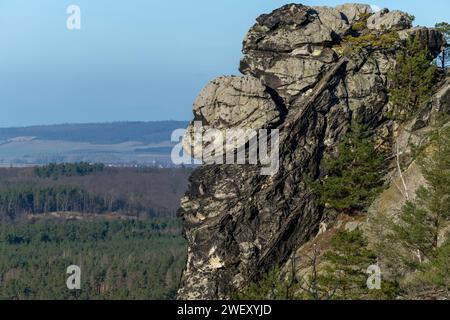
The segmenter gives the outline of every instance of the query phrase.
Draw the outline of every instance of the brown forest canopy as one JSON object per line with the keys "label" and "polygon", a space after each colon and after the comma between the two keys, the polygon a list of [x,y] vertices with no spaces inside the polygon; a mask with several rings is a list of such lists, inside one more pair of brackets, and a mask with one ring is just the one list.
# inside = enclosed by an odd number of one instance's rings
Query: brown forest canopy
{"label": "brown forest canopy", "polygon": [[190,169],[123,168],[106,168],[102,166],[94,165],[90,167],[85,164],[80,163],[78,168],[71,165],[51,165],[41,168],[0,168],[0,219],[4,221],[19,220],[31,215],[37,215],[55,212],[76,212],[86,214],[97,214],[116,213],[122,215],[142,217],[175,217],[179,204],[179,200],[186,190]]}

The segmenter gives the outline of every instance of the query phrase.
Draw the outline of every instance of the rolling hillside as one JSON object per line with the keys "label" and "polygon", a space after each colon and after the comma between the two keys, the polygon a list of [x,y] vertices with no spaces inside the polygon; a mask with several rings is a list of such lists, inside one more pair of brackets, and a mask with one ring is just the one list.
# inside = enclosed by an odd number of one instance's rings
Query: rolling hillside
{"label": "rolling hillside", "polygon": [[122,122],[99,124],[68,124],[11,128],[0,128],[0,165],[6,166],[13,165],[30,165],[67,162],[78,162],[82,161],[97,162],[114,165],[146,165],[171,167],[170,154],[172,144],[170,140],[171,134],[174,130],[187,127],[188,123],[181,121],[162,121],[160,122]]}

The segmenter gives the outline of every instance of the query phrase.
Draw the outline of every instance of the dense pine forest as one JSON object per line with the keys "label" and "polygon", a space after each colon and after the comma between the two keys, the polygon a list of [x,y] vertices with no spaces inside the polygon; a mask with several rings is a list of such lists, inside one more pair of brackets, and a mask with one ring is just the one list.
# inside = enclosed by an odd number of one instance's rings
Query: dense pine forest
{"label": "dense pine forest", "polygon": [[[185,242],[181,235],[181,222],[175,218],[179,201],[185,190],[190,169],[112,168],[98,164],[77,163],[73,164],[54,164],[32,168],[0,168],[0,299],[174,299],[185,257]],[[69,275],[65,272],[70,265],[78,265],[81,270],[81,290],[69,290],[65,284]]]}
{"label": "dense pine forest", "polygon": [[[185,248],[184,241],[180,235],[180,223],[173,219],[152,219],[144,221],[81,221],[75,222],[43,221],[33,224],[0,224],[0,245],[2,252],[0,259],[0,299],[155,299],[174,299],[181,271],[184,264]],[[69,276],[65,271],[71,264],[81,267],[81,290],[68,290],[66,280]]]}

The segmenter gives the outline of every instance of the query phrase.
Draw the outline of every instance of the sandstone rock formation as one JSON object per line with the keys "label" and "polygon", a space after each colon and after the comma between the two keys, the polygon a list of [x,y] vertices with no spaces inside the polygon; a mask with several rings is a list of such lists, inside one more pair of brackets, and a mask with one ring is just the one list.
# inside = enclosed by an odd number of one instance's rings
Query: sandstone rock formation
{"label": "sandstone rock formation", "polygon": [[[411,20],[408,15],[397,11],[389,12],[385,10],[368,18],[366,32],[378,35],[384,32],[398,32],[399,38],[392,46],[350,51],[345,55],[342,50],[347,35],[359,37],[352,26],[370,12],[370,6],[348,4],[334,8],[324,7],[309,7],[298,4],[291,4],[259,17],[244,39],[240,71],[245,75],[241,77],[222,77],[215,80],[202,91],[194,106],[195,120],[202,121],[204,126],[215,127],[220,130],[242,126],[246,128],[280,128],[280,169],[274,176],[262,176],[257,165],[206,165],[195,171],[190,179],[190,187],[181,204],[180,215],[183,219],[185,236],[188,242],[188,258],[178,296],[182,299],[226,299],[268,270],[285,262],[291,254],[318,233],[323,216],[304,180],[305,175],[317,177],[321,160],[326,153],[332,153],[353,119],[363,121],[383,139],[383,135],[397,127],[385,117],[389,109],[387,93],[387,74],[394,64],[396,49],[404,45],[405,34],[418,33],[423,41],[434,52],[443,46],[444,40],[441,34],[429,28],[411,29]],[[447,96],[448,92],[443,89],[441,96]]]}
{"label": "sandstone rock formation", "polygon": [[[261,80],[251,76],[245,76],[241,77],[219,77],[208,84],[202,91],[196,100],[193,107],[194,116],[194,120],[202,122],[202,133],[209,129],[223,130],[231,128],[250,129],[258,129],[272,127],[279,123],[285,112],[282,104],[278,104],[278,99],[270,89],[262,84]],[[190,154],[201,156],[203,148],[215,149],[217,143],[224,143],[221,141],[216,143],[213,141],[207,144],[196,143],[194,135],[194,124],[191,124],[183,142],[184,149]],[[242,141],[244,145],[248,141]]]}
{"label": "sandstone rock formation", "polygon": [[395,30],[395,31],[408,29],[412,27],[413,18],[409,15],[403,12],[399,11],[390,11],[387,9],[383,9],[370,17],[367,21],[367,27],[371,30],[385,31],[386,30]]}

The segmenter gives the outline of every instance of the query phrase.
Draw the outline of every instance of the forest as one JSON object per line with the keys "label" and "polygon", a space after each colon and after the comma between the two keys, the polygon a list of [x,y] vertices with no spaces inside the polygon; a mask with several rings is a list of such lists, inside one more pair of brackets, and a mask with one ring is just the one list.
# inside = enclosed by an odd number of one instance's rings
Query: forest
{"label": "forest", "polygon": [[[30,224],[0,224],[0,246],[2,250],[0,257],[0,299],[27,300],[58,299],[72,300],[133,299],[174,299],[181,272],[185,262],[185,243],[180,234],[181,225],[176,219],[150,219],[143,221],[134,220],[124,221],[60,221],[48,220]],[[68,276],[66,268],[75,264],[81,268],[81,290],[68,290],[66,283]]]}
{"label": "forest", "polygon": [[35,168],[34,171],[35,175],[40,178],[51,178],[49,177],[57,178],[61,176],[83,176],[91,174],[97,172],[102,172],[106,166],[103,164],[92,164],[84,162],[79,163],[70,163],[56,164],[52,163],[47,165]]}
{"label": "forest", "polygon": [[19,221],[55,213],[74,212],[89,216],[91,214],[112,214],[142,218],[149,217],[175,217],[179,201],[186,189],[190,169],[120,168],[106,168],[102,165],[82,163],[75,164],[50,164],[46,166],[33,168],[0,168],[0,221]]}
{"label": "forest", "polygon": [[[186,189],[190,169],[120,168],[112,168],[99,164],[82,163],[52,164],[40,167],[0,169],[0,245],[2,253],[0,257],[0,299],[28,300],[53,299],[174,299],[185,260],[185,241],[181,234],[181,222],[175,217],[179,201]],[[66,286],[66,268],[75,264],[81,268],[81,290],[69,290]]]}

